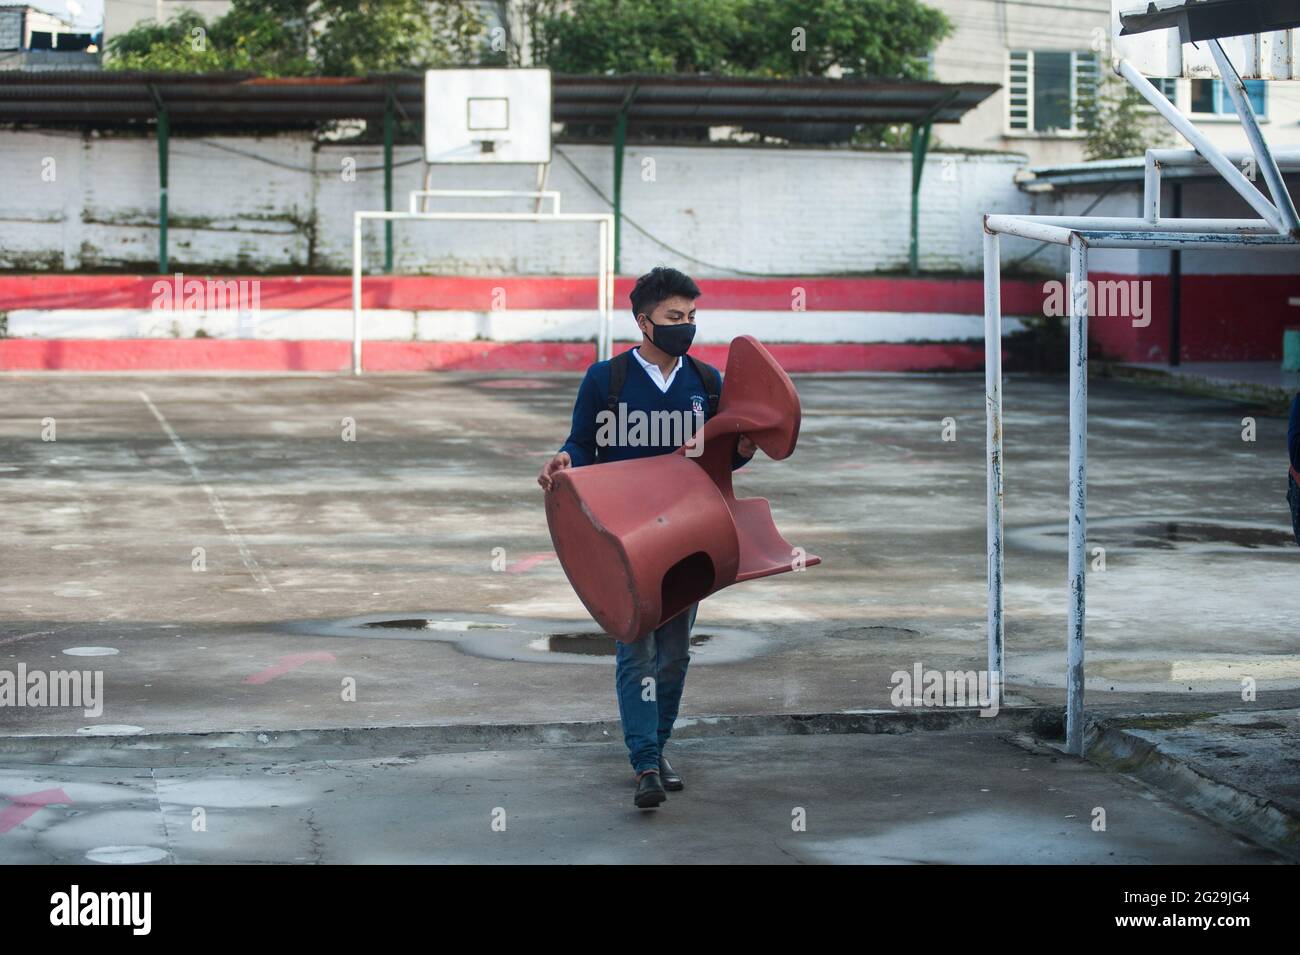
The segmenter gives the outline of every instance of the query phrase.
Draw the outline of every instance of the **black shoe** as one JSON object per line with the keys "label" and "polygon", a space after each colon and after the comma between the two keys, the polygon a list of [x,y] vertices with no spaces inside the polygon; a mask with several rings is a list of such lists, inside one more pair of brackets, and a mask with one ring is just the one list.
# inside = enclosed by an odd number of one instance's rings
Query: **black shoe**
{"label": "black shoe", "polygon": [[637,787],[634,802],[637,808],[647,809],[657,807],[666,800],[666,793],[658,772],[654,770],[648,770],[637,776]]}
{"label": "black shoe", "polygon": [[663,786],[666,791],[680,791],[684,789],[684,784],[682,778],[673,768],[669,762],[665,757],[660,756],[660,773]]}

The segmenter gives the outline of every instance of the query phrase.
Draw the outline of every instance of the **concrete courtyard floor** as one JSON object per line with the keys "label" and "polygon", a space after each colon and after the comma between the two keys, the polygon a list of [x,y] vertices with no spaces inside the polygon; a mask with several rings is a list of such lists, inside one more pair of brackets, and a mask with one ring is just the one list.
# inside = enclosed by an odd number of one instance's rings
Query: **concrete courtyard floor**
{"label": "concrete courtyard floor", "polygon": [[[781,863],[1272,864],[1280,858],[1087,762],[1026,751],[991,731],[977,732],[694,739],[671,745],[688,787],[652,813],[633,808],[631,777],[620,746],[598,743],[393,754],[383,757],[321,759],[227,764],[219,759],[166,768],[0,765],[0,792],[43,793],[62,804],[42,809],[0,837],[0,861],[12,863],[154,862],[163,863]],[[1091,827],[1099,808],[1104,811],[1105,831]]]}
{"label": "concrete courtyard floor", "polygon": [[[619,742],[508,748],[486,737],[463,752],[421,746],[357,760],[346,749],[295,765],[292,751],[226,779],[210,760],[163,770],[147,763],[101,768],[74,744],[91,736],[616,721],[612,660],[552,556],[535,472],[566,436],[576,375],[446,375],[347,377],[7,375],[0,380],[0,499],[6,516],[0,580],[0,669],[103,671],[103,714],[53,707],[1,708],[0,861],[63,860],[122,841],[166,848],[162,861],[428,859],[612,860],[704,858],[654,843],[671,815],[674,835],[739,860],[1090,861],[1255,861],[1258,851],[1120,777],[1074,760],[1036,756],[1041,787],[1013,784],[1029,758],[992,727],[896,736],[703,737],[680,742],[696,775],[655,822],[632,820]],[[982,377],[817,376],[796,378],[805,407],[800,447],[788,462],[757,459],[736,476],[738,493],[768,497],[784,536],[825,561],[813,569],[729,588],[702,605],[682,719],[891,710],[892,673],[984,667],[984,438]],[[1090,404],[1089,547],[1097,551],[1088,591],[1089,713],[1264,711],[1300,704],[1299,551],[1288,535],[1283,422],[1242,405],[1097,379]],[[1060,378],[1010,377],[1006,386],[1007,662],[1010,702],[1059,706],[1064,697],[1066,386]],[[168,813],[206,804],[212,807],[278,807],[238,816],[239,833],[193,843]],[[1086,815],[1107,801],[1132,807],[1136,828],[1111,827],[1101,855]],[[963,854],[956,831],[1000,818],[1022,836]],[[65,738],[64,757],[43,766],[21,759],[22,737]],[[453,835],[495,807],[538,823]],[[790,833],[791,806],[819,803],[825,830]],[[317,848],[299,846],[303,815],[329,821]],[[777,768],[756,786],[742,772],[748,759]],[[1257,698],[1242,702],[1242,678],[1255,680]],[[1246,416],[1255,417],[1255,441],[1242,440]]]}

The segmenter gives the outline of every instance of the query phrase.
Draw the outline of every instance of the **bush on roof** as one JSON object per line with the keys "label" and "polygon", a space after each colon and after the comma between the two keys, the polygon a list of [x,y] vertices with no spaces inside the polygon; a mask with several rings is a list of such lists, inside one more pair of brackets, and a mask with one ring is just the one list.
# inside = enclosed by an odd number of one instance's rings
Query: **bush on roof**
{"label": "bush on roof", "polygon": [[344,76],[403,71],[475,63],[483,51],[485,24],[473,0],[442,0],[431,5],[424,0],[234,0],[227,13],[209,22],[193,11],[183,10],[164,23],[147,21],[107,41],[106,67],[113,69],[170,72],[248,71],[267,76]]}

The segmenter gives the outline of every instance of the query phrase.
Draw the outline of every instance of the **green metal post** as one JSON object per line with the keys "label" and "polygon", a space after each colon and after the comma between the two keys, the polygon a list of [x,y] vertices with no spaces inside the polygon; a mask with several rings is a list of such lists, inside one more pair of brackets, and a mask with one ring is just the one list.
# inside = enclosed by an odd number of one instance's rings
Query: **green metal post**
{"label": "green metal post", "polygon": [[614,134],[613,191],[614,241],[614,271],[617,276],[621,271],[621,240],[623,163],[628,121],[628,113],[632,102],[639,88],[634,85],[627,93],[622,103],[616,120]]}
{"label": "green metal post", "polygon": [[912,125],[911,142],[911,204],[909,258],[909,270],[912,275],[919,274],[919,194],[924,164],[930,141],[931,125],[928,121]]}
{"label": "green metal post", "polygon": [[615,126],[614,147],[613,178],[614,252],[614,274],[621,274],[621,205],[624,151],[627,128],[627,117],[626,110],[620,110]]}
{"label": "green metal post", "polygon": [[[393,89],[390,85],[386,91],[384,121],[384,191],[385,211],[393,212],[393,146],[395,123],[395,98]],[[385,223],[385,262],[384,270],[387,275],[393,271],[393,223],[388,219]]]}
{"label": "green metal post", "polygon": [[169,115],[166,107],[159,104],[157,108],[158,154],[158,162],[160,193],[159,198],[159,237],[158,272],[164,275],[169,272],[168,238],[168,168],[169,146]]}

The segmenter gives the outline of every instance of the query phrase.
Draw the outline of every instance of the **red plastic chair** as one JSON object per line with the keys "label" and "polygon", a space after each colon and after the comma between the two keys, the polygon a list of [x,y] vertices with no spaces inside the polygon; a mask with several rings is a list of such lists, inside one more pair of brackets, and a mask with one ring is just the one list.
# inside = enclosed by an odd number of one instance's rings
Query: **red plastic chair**
{"label": "red plastic chair", "polygon": [[776,528],[765,498],[735,499],[730,468],[740,435],[748,435],[771,459],[782,460],[794,453],[801,417],[798,395],[785,371],[756,339],[742,335],[731,342],[723,391],[718,410],[695,439],[702,442],[699,456],[687,456],[685,448],[660,456],[586,466],[558,472],[546,497],[546,513],[553,544],[565,573],[582,603],[605,632],[623,642],[635,641],[710,594],[738,582],[773,575],[820,563],[818,556],[798,557]]}

